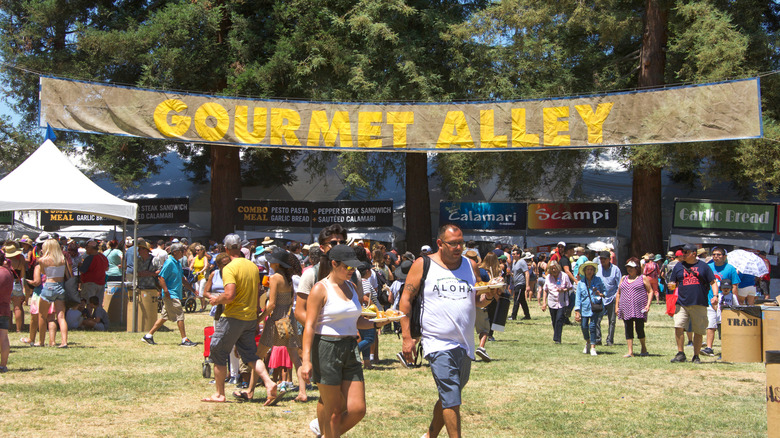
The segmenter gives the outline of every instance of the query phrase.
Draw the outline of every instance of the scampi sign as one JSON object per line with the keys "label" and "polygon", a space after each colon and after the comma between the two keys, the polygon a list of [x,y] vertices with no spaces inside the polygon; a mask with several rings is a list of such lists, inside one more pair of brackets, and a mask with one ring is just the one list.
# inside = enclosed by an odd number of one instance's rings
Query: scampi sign
{"label": "scampi sign", "polygon": [[250,99],[168,92],[44,77],[40,78],[40,124],[62,130],[123,135],[188,142],[224,144],[239,146],[319,150],[348,150],[394,152],[484,152],[530,150],[557,148],[582,148],[757,138],[762,136],[758,78],[710,84],[566,98],[514,101],[423,103],[340,103]]}
{"label": "scampi sign", "polygon": [[391,200],[371,201],[286,201],[235,199],[235,224],[241,226],[291,226],[295,227],[324,226],[334,223],[338,223],[346,227],[389,227],[393,225],[393,209]]}
{"label": "scampi sign", "polygon": [[577,228],[584,229],[617,228],[617,221],[618,205],[614,203],[531,203],[528,207],[528,228],[535,230],[554,229]]}
{"label": "scampi sign", "polygon": [[718,230],[739,230],[765,232],[770,232],[774,231],[776,208],[774,204],[734,203],[704,200],[700,201],[694,201],[676,200],[673,227],[678,228],[713,229]]}
{"label": "scampi sign", "polygon": [[462,202],[442,201],[440,204],[439,225],[450,223],[457,225],[462,229],[470,229],[515,230],[524,230],[526,226],[526,211],[527,205],[523,203],[499,203],[477,202]]}
{"label": "scampi sign", "polygon": [[[138,217],[139,223],[152,224],[181,224],[189,222],[189,200],[186,196],[178,198],[155,198],[126,200],[138,204]],[[58,227],[76,225],[119,225],[119,221],[94,214],[68,211],[43,210],[41,214],[41,225],[45,227]]]}

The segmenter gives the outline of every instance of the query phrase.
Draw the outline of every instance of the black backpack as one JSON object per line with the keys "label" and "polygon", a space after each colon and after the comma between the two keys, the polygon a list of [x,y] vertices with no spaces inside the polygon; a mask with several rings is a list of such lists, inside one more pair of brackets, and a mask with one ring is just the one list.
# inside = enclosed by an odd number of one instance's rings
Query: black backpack
{"label": "black backpack", "polygon": [[386,308],[390,307],[393,303],[390,302],[387,291],[385,290],[384,286],[387,285],[387,281],[385,277],[383,272],[377,269],[372,269],[375,274],[377,282],[377,299],[380,304]]}
{"label": "black backpack", "polygon": [[410,334],[412,338],[420,338],[422,335],[422,318],[424,310],[424,298],[423,300],[426,277],[429,271],[431,262],[429,256],[422,256],[424,265],[423,268],[423,272],[418,293],[415,297],[412,302],[409,327],[410,325]]}

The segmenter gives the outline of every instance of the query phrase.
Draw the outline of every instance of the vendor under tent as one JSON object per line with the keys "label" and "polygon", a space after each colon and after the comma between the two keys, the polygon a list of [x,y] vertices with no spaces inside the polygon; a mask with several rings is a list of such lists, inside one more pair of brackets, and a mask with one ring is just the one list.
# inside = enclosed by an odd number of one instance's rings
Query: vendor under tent
{"label": "vendor under tent", "polygon": [[[284,228],[258,227],[251,230],[238,229],[235,232],[245,240],[249,240],[254,239],[259,241],[266,237],[270,237],[273,239],[282,239],[286,241],[297,241],[305,244],[317,242],[318,236],[321,229],[297,228]],[[394,227],[387,228],[363,228],[347,229],[347,233],[350,238],[356,240],[365,240],[385,242],[395,245],[396,242],[405,240],[405,232],[401,229]]]}
{"label": "vendor under tent", "polygon": [[87,214],[95,214],[121,221],[124,230],[126,230],[127,220],[137,220],[137,204],[125,201],[110,194],[95,184],[73,165],[70,161],[54,144],[51,140],[47,140],[21,164],[0,181],[0,193],[4,193],[0,200],[0,211],[59,210]]}
{"label": "vendor under tent", "polygon": [[487,242],[492,243],[490,244],[500,243],[523,248],[525,241],[523,235],[513,235],[500,232],[482,233],[475,230],[463,230],[463,237],[464,241]]}
{"label": "vendor under tent", "polygon": [[[207,240],[207,233],[195,224],[139,224],[137,228],[137,234],[142,237],[147,238],[158,236],[164,236],[180,238],[187,238],[190,242],[194,242],[200,239]],[[74,225],[66,227],[61,227],[56,232],[69,238],[80,239],[94,239],[106,241],[114,239],[118,240],[122,240],[124,235],[123,230],[116,226],[110,225]]]}
{"label": "vendor under tent", "polygon": [[587,247],[593,243],[600,242],[604,244],[611,245],[615,250],[618,248],[619,238],[613,235],[609,236],[596,234],[567,234],[556,231],[538,235],[532,235],[526,236],[526,241],[529,248],[549,247],[551,249],[556,247],[557,243],[562,241],[568,244],[575,244]]}
{"label": "vendor under tent", "polygon": [[688,243],[695,244],[699,244],[705,247],[710,247],[718,245],[727,245],[737,248],[748,248],[769,253],[772,248],[772,233],[757,233],[741,231],[728,231],[722,230],[718,231],[708,230],[673,230],[669,238],[669,247],[672,248],[681,246]]}
{"label": "vendor under tent", "polygon": [[13,224],[9,225],[0,225],[0,238],[7,240],[18,239],[24,235],[33,236],[39,235],[42,231],[39,229],[33,226],[17,220],[14,220]]}

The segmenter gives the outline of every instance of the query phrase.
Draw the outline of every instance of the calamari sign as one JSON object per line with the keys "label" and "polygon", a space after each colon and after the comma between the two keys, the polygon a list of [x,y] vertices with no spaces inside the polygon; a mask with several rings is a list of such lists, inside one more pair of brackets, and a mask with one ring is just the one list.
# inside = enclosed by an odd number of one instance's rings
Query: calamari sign
{"label": "calamari sign", "polygon": [[574,228],[586,229],[601,228],[617,228],[617,221],[618,205],[614,203],[530,203],[528,207],[528,229],[540,230]]}
{"label": "calamari sign", "polygon": [[449,202],[441,201],[440,205],[439,222],[440,226],[449,223],[457,225],[462,229],[520,230],[524,230],[526,225],[526,203],[499,203],[477,202]]}
{"label": "calamari sign", "polygon": [[490,152],[506,150],[534,150],[556,148],[583,148],[756,138],[762,136],[758,78],[701,85],[554,99],[455,103],[335,103],[250,99],[179,93],[40,77],[40,125],[68,131],[122,135],[175,141],[292,149],[427,152]]}

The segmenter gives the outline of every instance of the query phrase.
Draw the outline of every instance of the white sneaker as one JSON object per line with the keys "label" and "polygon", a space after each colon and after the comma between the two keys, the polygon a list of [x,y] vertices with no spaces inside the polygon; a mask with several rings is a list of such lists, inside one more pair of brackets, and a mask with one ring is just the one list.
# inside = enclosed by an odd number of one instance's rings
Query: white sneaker
{"label": "white sneaker", "polygon": [[477,356],[479,356],[482,360],[486,362],[490,362],[491,360],[490,356],[488,354],[484,348],[480,347],[478,347],[475,352]]}
{"label": "white sneaker", "polygon": [[309,425],[310,431],[314,433],[317,438],[318,436],[318,438],[322,436],[317,418],[316,418],[311,421]]}
{"label": "white sneaker", "polygon": [[598,355],[595,349],[596,348],[591,348],[590,351],[590,355],[592,356],[596,356]]}
{"label": "white sneaker", "polygon": [[582,354],[588,354],[590,351],[590,349],[587,345],[583,350]]}

